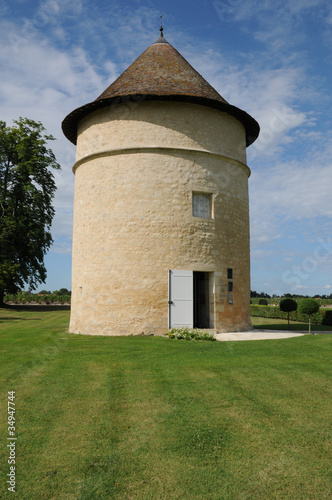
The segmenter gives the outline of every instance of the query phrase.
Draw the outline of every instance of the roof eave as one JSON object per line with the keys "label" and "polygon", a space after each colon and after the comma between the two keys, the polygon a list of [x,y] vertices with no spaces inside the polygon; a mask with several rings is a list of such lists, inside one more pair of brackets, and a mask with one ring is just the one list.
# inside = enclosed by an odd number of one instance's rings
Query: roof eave
{"label": "roof eave", "polygon": [[129,94],[127,95],[115,96],[94,101],[87,104],[76,109],[66,116],[62,123],[62,129],[64,134],[72,143],[76,145],[77,139],[77,128],[80,121],[86,116],[92,112],[107,106],[116,106],[120,104],[133,102],[137,103],[146,100],[157,100],[166,101],[185,102],[197,104],[214,108],[226,113],[234,117],[240,121],[244,127],[246,132],[246,147],[250,146],[258,137],[260,129],[258,122],[246,112],[232,105],[213,99],[191,95],[173,94],[164,95],[148,94]]}

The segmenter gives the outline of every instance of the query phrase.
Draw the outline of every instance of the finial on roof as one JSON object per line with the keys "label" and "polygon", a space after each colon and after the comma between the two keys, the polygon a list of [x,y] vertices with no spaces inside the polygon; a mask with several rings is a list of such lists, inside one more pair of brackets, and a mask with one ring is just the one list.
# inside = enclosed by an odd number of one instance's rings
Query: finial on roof
{"label": "finial on roof", "polygon": [[160,32],[160,36],[163,37],[163,33],[162,18],[162,14],[160,17],[160,29],[159,27]]}
{"label": "finial on roof", "polygon": [[158,43],[168,44],[167,40],[164,37],[163,32],[163,28],[162,21],[163,15],[164,14],[160,15],[160,27],[159,29],[160,33],[159,37],[156,41],[155,44]]}

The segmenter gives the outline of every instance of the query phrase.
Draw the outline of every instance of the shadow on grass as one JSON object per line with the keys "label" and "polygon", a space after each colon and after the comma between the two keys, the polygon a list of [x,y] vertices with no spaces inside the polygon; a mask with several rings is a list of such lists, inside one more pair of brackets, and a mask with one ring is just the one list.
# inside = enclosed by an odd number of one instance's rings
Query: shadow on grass
{"label": "shadow on grass", "polygon": [[[261,329],[266,330],[290,331],[299,332],[304,332],[309,333],[309,329],[308,324],[290,324],[290,327],[286,324],[281,324],[277,323],[273,324],[270,323],[266,324],[256,324],[253,322],[254,329],[257,330]],[[312,325],[311,328],[312,332],[327,333],[332,333],[332,326],[316,325]]]}
{"label": "shadow on grass", "polygon": [[1,317],[0,319],[0,323],[5,322],[11,320],[26,320],[26,318],[15,317],[11,317],[7,316],[9,317]]}
{"label": "shadow on grass", "polygon": [[297,331],[302,330],[300,331],[306,330],[306,325],[292,324],[289,326],[286,324],[273,323],[261,324],[254,324],[254,322],[253,321],[253,325],[255,329],[259,329],[278,330],[293,331]]}

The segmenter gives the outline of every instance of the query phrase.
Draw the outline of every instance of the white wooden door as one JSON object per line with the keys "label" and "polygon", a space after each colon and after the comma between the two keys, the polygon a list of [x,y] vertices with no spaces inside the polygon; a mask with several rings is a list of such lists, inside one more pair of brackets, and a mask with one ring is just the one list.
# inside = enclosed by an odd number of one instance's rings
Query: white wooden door
{"label": "white wooden door", "polygon": [[169,328],[187,326],[193,328],[194,314],[193,309],[194,305],[193,294],[193,271],[179,270],[171,270],[169,273]]}

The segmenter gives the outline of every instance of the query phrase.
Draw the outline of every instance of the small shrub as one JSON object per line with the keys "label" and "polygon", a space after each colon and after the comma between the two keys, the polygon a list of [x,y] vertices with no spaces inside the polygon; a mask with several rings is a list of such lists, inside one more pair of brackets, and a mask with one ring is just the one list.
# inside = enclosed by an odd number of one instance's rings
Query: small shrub
{"label": "small shrub", "polygon": [[307,314],[309,317],[309,334],[311,334],[311,315],[319,311],[320,305],[318,301],[314,299],[308,298],[309,299],[304,299],[300,301],[298,308],[300,313]]}
{"label": "small shrub", "polygon": [[212,333],[207,331],[194,328],[184,327],[180,328],[173,328],[168,331],[164,336],[166,336],[172,339],[185,340],[197,340],[212,341],[216,341],[216,339]]}
{"label": "small shrub", "polygon": [[290,298],[283,298],[285,299],[281,299],[279,306],[281,311],[286,312],[288,313],[288,327],[290,323],[289,314],[290,312],[295,311],[296,311],[298,306],[296,301]]}
{"label": "small shrub", "polygon": [[259,305],[263,305],[267,306],[268,304],[268,303],[267,299],[265,299],[263,298],[259,300]]}
{"label": "small shrub", "polygon": [[300,301],[299,306],[299,311],[302,313],[310,315],[315,313],[319,310],[320,306],[319,302],[318,301],[314,299],[308,298],[309,299],[304,299]]}

